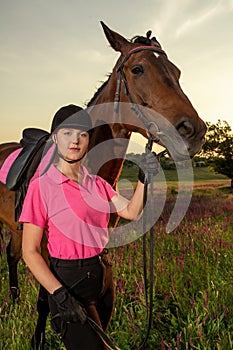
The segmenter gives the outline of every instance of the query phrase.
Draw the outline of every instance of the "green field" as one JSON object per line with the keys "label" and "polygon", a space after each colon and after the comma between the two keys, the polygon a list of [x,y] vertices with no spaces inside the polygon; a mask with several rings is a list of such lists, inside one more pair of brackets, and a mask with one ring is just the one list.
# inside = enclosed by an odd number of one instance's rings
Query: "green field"
{"label": "green field", "polygon": [[[196,167],[191,169],[192,170],[188,172],[191,173],[193,172],[193,177],[194,181],[200,183],[200,182],[204,182],[211,183],[212,181],[216,181],[224,183],[230,183],[230,179],[223,175],[214,173],[207,168],[209,167]],[[121,178],[125,178],[130,180],[132,181],[136,181],[137,177],[138,168],[135,164],[135,166],[129,167],[124,167],[121,176]],[[177,170],[173,169],[174,170],[164,170],[164,174],[168,182],[176,182],[177,180]]]}
{"label": "green field", "polygon": [[[232,192],[229,179],[210,173],[207,168],[196,168],[193,196],[185,217],[174,231],[167,233],[165,228],[176,199],[176,176],[171,169],[165,176],[169,182],[166,201],[161,215],[154,228],[155,238],[155,244],[154,251],[155,255],[154,276],[155,282],[153,316],[152,328],[146,349],[157,350],[184,350],[188,349],[211,350],[226,350],[233,349],[233,246],[232,242],[233,222],[233,207]],[[136,349],[145,334],[146,310],[143,293],[142,260],[142,243],[140,239],[129,244],[118,248],[111,249],[111,254],[114,264],[116,292],[116,303],[108,334],[122,350],[129,350]],[[10,298],[8,290],[8,274],[5,251],[5,244],[9,237],[6,231],[1,243],[0,310],[0,350],[23,350],[30,349],[30,339],[34,330],[37,315],[35,307],[38,285],[21,260],[19,266],[19,276],[21,291],[21,297],[20,302],[14,305]],[[48,321],[47,328],[47,344],[46,349],[64,349],[58,340],[53,336]],[[128,169],[124,169],[123,178],[129,177],[136,180],[136,172],[127,175]]]}

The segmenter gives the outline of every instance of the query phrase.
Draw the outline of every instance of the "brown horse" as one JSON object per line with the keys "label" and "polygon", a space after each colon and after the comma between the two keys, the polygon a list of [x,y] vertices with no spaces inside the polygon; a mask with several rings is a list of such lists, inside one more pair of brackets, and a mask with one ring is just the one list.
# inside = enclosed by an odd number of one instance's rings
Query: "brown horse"
{"label": "brown horse", "polygon": [[[113,49],[120,52],[120,56],[107,81],[102,85],[88,104],[88,110],[91,115],[95,127],[91,142],[91,146],[93,150],[99,145],[103,144],[103,151],[98,152],[98,156],[90,157],[89,162],[91,168],[108,181],[111,185],[115,186],[121,171],[128,143],[132,132],[138,132],[147,138],[151,137],[166,147],[173,158],[178,159],[185,159],[189,154],[192,158],[199,150],[203,143],[206,127],[204,123],[200,118],[187,97],[183,92],[179,84],[180,71],[169,59],[155,38],[150,38],[150,31],[146,37],[135,37],[131,42],[119,34],[109,29],[105,24],[101,23],[108,41]],[[17,230],[17,224],[14,220],[14,193],[8,190],[5,185],[0,184],[0,220],[12,231],[11,239],[7,249],[10,278],[10,287],[13,297],[18,297],[17,264],[20,258],[21,244],[21,232]],[[46,294],[41,287],[38,303],[39,318],[35,334],[36,348],[44,341],[44,332],[48,310],[46,302]],[[103,329],[106,329],[111,316],[114,294],[111,267],[108,265],[109,282],[105,297],[100,305]],[[0,165],[12,151],[18,148],[19,144],[8,143],[0,146]],[[177,137],[182,139],[183,144],[177,143]],[[111,147],[104,147],[109,140]]]}

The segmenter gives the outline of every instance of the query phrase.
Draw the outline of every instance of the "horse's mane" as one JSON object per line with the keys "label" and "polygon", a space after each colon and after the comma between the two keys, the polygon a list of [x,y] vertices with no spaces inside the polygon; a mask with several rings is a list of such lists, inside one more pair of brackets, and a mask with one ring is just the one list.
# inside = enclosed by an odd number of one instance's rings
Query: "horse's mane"
{"label": "horse's mane", "polygon": [[139,35],[135,36],[131,39],[131,42],[136,43],[142,44],[148,46],[157,46],[161,48],[161,46],[159,42],[157,41],[156,37],[149,38],[151,37],[152,31],[150,30],[146,33],[146,37],[140,36]]}
{"label": "horse's mane", "polygon": [[[152,31],[150,30],[146,32],[146,37],[141,36],[137,35],[135,36],[131,39],[129,40],[133,43],[136,43],[148,46],[157,46],[161,48],[161,46],[160,44],[155,37],[150,38]],[[97,90],[94,95],[91,99],[87,104],[87,107],[89,107],[99,95],[107,84],[111,76],[111,74],[109,74],[108,78]]]}
{"label": "horse's mane", "polygon": [[97,90],[94,95],[88,103],[87,102],[87,107],[89,107],[94,101],[98,96],[107,84],[111,76],[111,74],[109,74],[108,78]]}

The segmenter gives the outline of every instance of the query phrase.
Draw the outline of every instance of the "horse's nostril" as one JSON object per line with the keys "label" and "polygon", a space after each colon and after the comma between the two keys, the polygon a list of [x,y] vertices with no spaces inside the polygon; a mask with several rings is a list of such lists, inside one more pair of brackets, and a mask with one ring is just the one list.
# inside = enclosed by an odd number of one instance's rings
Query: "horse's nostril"
{"label": "horse's nostril", "polygon": [[177,126],[177,129],[180,135],[185,138],[189,138],[192,137],[195,131],[193,126],[190,121],[185,121],[181,123]]}

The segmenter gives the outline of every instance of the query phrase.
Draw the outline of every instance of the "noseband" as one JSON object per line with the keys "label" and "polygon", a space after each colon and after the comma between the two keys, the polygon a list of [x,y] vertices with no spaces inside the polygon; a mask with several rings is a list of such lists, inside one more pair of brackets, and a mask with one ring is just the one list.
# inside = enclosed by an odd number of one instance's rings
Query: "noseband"
{"label": "noseband", "polygon": [[[126,77],[124,71],[124,65],[129,58],[130,58],[132,54],[145,50],[154,52],[158,54],[162,54],[166,56],[166,53],[158,46],[140,46],[134,48],[127,53],[122,59],[117,69],[117,79],[115,96],[114,101],[114,113],[118,113],[119,109],[120,95],[121,83],[123,83],[125,95],[128,97],[131,103],[131,108],[135,113],[143,124],[144,124],[149,141],[150,140],[157,143],[160,141],[158,136],[161,132],[158,126],[155,122],[151,122],[147,120],[147,119],[141,110],[139,106],[135,101],[130,93]],[[156,135],[153,139],[150,132],[151,125],[156,129]],[[163,151],[163,155],[166,153]]]}

